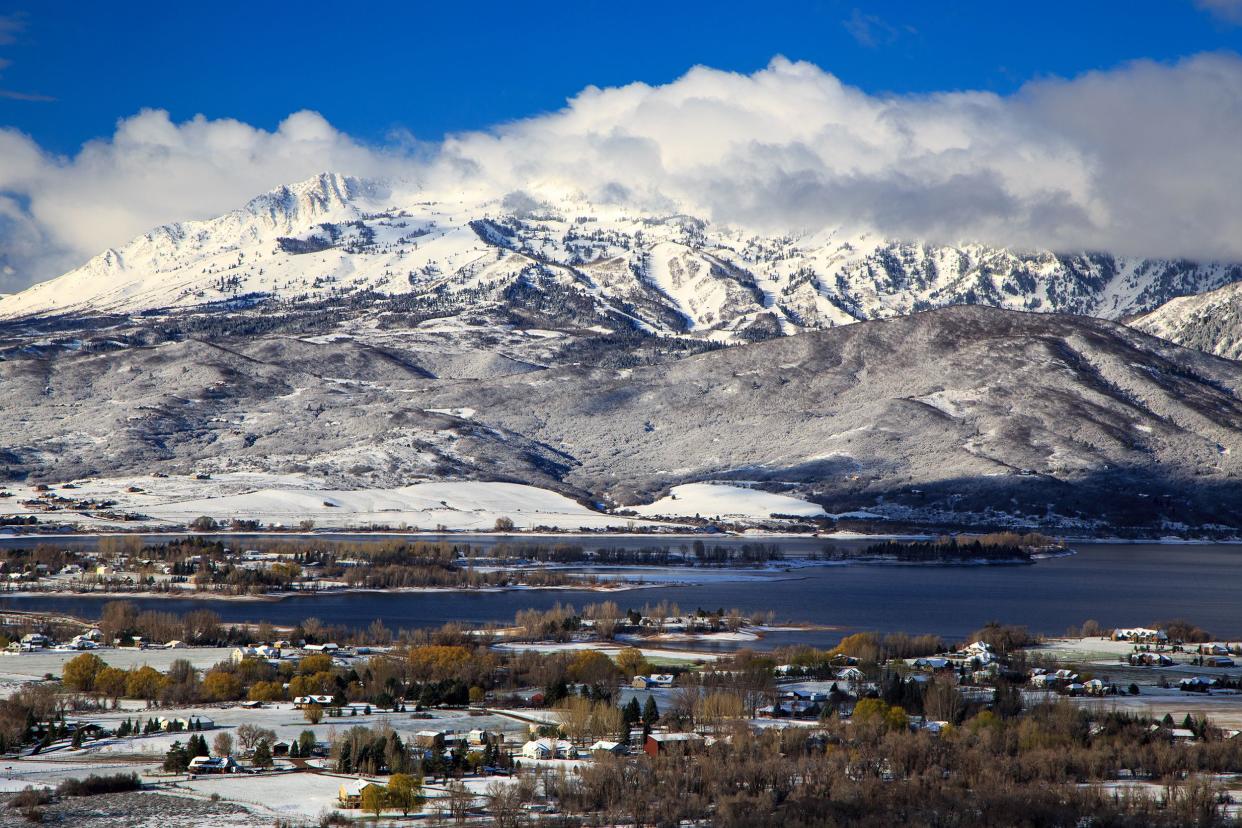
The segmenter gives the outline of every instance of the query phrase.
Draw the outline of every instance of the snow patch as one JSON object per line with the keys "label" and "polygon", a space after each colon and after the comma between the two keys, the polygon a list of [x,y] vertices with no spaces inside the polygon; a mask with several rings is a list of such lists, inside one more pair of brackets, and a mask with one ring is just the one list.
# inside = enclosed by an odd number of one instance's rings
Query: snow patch
{"label": "snow patch", "polygon": [[691,483],[673,487],[669,495],[650,504],[633,507],[633,511],[645,516],[695,516],[758,519],[768,519],[772,514],[795,515],[804,517],[825,516],[822,507],[798,498],[732,485],[708,483]]}

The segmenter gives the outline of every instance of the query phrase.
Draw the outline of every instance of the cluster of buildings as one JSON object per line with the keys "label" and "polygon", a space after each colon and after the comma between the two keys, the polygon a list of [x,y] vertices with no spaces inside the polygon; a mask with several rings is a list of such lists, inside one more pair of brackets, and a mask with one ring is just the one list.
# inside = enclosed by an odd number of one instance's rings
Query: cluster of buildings
{"label": "cluster of buildings", "polygon": [[81,651],[98,649],[102,644],[102,633],[97,629],[91,629],[72,637],[68,642],[59,643],[40,633],[30,633],[23,635],[19,640],[8,643],[7,651],[11,653],[35,652],[49,649],[57,651]]}
{"label": "cluster of buildings", "polygon": [[698,749],[707,744],[710,737],[695,732],[671,732],[663,729],[646,732],[636,728],[629,743],[609,740],[598,740],[585,749],[580,749],[568,740],[551,737],[542,737],[528,741],[521,748],[520,755],[522,759],[543,761],[552,760],[568,760],[628,755],[632,753],[644,753],[653,757],[673,751],[686,752]]}

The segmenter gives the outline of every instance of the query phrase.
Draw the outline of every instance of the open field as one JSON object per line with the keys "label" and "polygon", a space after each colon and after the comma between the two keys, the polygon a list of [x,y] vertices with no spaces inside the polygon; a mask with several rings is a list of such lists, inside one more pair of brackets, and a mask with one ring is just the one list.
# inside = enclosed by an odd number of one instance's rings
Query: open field
{"label": "open field", "polygon": [[98,531],[183,527],[200,516],[211,516],[226,524],[231,519],[255,520],[272,527],[297,527],[307,521],[320,528],[363,528],[379,525],[400,529],[491,531],[499,517],[509,517],[517,528],[547,527],[566,530],[668,525],[629,517],[609,515],[589,509],[564,495],[534,486],[510,483],[465,481],[417,483],[399,488],[343,490],[327,488],[323,481],[309,476],[255,472],[231,472],[200,479],[190,476],[138,476],[73,480],[69,489],[53,484],[54,493],[73,500],[113,501],[110,511],[141,515],[142,519],[121,521],[100,518],[95,511],[64,508],[49,512],[21,505],[44,494],[28,484],[12,483],[0,487],[14,496],[0,499],[0,516],[37,516],[42,523],[67,524]]}

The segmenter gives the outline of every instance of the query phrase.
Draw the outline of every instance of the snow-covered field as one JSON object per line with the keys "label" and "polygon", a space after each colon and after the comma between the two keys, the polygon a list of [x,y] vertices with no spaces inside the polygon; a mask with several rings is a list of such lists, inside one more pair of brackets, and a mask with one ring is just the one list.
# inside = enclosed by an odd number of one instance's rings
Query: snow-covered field
{"label": "snow-covered field", "polygon": [[491,530],[499,517],[510,517],[519,528],[547,525],[562,528],[625,526],[626,520],[597,513],[562,495],[531,486],[508,483],[480,482],[426,482],[391,490],[376,489],[355,491],[267,489],[244,494],[166,504],[147,510],[155,516],[182,524],[199,515],[226,516],[296,526],[301,520],[313,520],[317,526],[364,526],[374,524],[428,528],[444,525],[456,529]]}
{"label": "snow-covered field", "polygon": [[[315,817],[324,812],[329,812],[339,807],[337,801],[339,786],[354,777],[312,773],[288,773],[272,775],[235,775],[201,776],[189,781],[179,782],[177,786],[203,796],[218,794],[221,798],[288,818]],[[386,781],[379,778],[381,785]]]}
{"label": "snow-covered field", "polygon": [[[198,669],[205,669],[230,658],[231,648],[193,647],[194,648],[166,649],[102,648],[92,651],[110,665],[124,669],[148,665],[165,673],[174,660],[185,659]],[[4,651],[0,652],[0,686],[40,679],[48,673],[60,676],[65,662],[82,654],[76,651],[41,650],[32,652],[16,653]]]}
{"label": "snow-covered field", "polygon": [[148,528],[181,526],[203,515],[225,522],[235,518],[259,521],[267,525],[292,527],[311,520],[316,527],[363,528],[378,525],[412,529],[492,530],[498,518],[509,517],[519,529],[546,526],[562,529],[625,527],[646,522],[596,512],[563,495],[539,487],[510,483],[466,481],[422,482],[394,489],[326,490],[315,478],[296,475],[239,472],[220,474],[204,480],[183,476],[157,478],[148,476],[72,481],[73,489],[52,486],[56,494],[73,499],[104,499],[116,501],[115,511],[140,513],[149,519],[135,522],[110,522],[68,510],[44,513],[20,505],[38,495],[31,487],[19,485],[5,487],[14,496],[0,499],[0,515],[35,514],[44,522],[68,523],[91,528]]}
{"label": "snow-covered field", "polygon": [[[588,649],[600,652],[613,658],[623,649],[631,645],[602,645],[596,642],[540,642],[538,643],[501,643],[494,645],[496,649],[519,651],[530,651],[543,653],[568,652]],[[726,654],[688,650],[683,650],[649,647],[637,647],[649,659],[669,661],[714,661]]]}
{"label": "snow-covered field", "polygon": [[693,516],[752,519],[768,519],[772,514],[793,515],[808,517],[826,515],[820,506],[797,498],[734,485],[709,483],[691,483],[673,487],[669,495],[653,503],[633,507],[634,512],[647,517],[666,516]]}

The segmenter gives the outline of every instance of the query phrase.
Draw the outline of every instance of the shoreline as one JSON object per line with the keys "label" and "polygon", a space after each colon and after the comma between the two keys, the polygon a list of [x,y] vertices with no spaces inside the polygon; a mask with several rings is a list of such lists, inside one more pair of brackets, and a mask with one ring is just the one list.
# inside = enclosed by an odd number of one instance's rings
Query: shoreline
{"label": "shoreline", "polygon": [[[253,594],[235,594],[187,589],[174,592],[143,590],[124,591],[57,589],[24,589],[8,591],[0,590],[0,598],[70,597],[99,600],[152,599],[183,600],[215,600],[245,602],[276,602],[291,599],[329,595],[474,593],[481,594],[496,594],[508,592],[590,592],[604,595],[659,588],[684,588],[700,586],[713,580],[660,580],[656,581],[616,579],[602,583],[577,583],[540,586],[521,585],[472,587],[467,586],[383,587],[331,587],[301,590],[284,590]],[[932,561],[905,561],[889,558],[848,558],[836,560],[813,560],[801,558],[792,561],[772,562],[751,567],[724,566],[635,564],[587,564],[584,569],[647,570],[664,573],[681,572],[720,575],[740,581],[757,580],[798,580],[797,573],[802,569],[860,566],[957,568],[1034,566],[1042,560],[1069,557],[1078,553],[1073,548],[1059,553],[1039,553],[1030,560],[997,560],[979,559]],[[574,565],[552,564],[546,567],[516,567],[515,572],[524,569],[572,569]]]}
{"label": "shoreline", "polygon": [[437,587],[351,588],[304,590],[292,590],[255,594],[232,594],[185,590],[185,594],[147,591],[122,591],[26,590],[0,591],[0,600],[9,597],[31,598],[46,597],[77,597],[87,599],[125,600],[129,598],[183,600],[217,600],[247,602],[273,602],[304,597],[351,594],[413,594],[480,593],[493,594],[522,591],[565,591],[611,593],[663,587],[690,586],[688,582],[635,583],[614,587],[583,585],[529,586],[519,585],[503,587]]}
{"label": "shoreline", "polygon": [[[183,527],[144,527],[133,530],[27,532],[13,531],[14,527],[1,527],[0,542],[29,540],[35,542],[78,540],[101,538],[145,537],[174,539],[189,538],[241,538],[261,540],[298,539],[395,539],[405,538],[430,541],[454,542],[475,539],[500,539],[504,542],[521,543],[527,538],[590,539],[649,539],[655,544],[662,540],[711,542],[716,540],[741,541],[754,540],[849,541],[892,540],[911,541],[930,540],[942,534],[968,535],[1000,530],[979,530],[963,531],[931,530],[920,532],[864,533],[848,530],[824,534],[753,529],[712,533],[688,531],[655,532],[599,531],[518,531],[502,533],[491,530],[462,529],[441,531],[376,530],[343,527],[304,531],[263,529],[233,531],[226,529],[199,532]],[[1167,535],[1131,538],[1114,535],[1057,535],[1068,543],[1084,545],[1242,545],[1242,535],[1235,534],[1223,538],[1197,537],[1185,538]]]}

